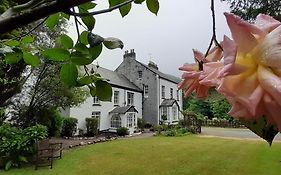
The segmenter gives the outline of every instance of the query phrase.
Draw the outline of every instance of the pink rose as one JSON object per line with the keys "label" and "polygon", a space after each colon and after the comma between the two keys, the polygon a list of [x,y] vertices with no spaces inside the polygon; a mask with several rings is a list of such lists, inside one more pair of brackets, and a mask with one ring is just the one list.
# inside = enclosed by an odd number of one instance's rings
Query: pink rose
{"label": "pink rose", "polygon": [[228,25],[232,33],[233,41],[226,37],[224,37],[223,47],[224,49],[224,67],[220,72],[218,77],[221,78],[217,90],[226,96],[232,106],[230,114],[235,117],[250,120],[257,119],[262,116],[266,116],[268,122],[277,126],[280,132],[281,130],[281,118],[279,110],[281,107],[281,29],[280,22],[267,15],[260,15],[258,16],[255,24],[251,24],[232,14],[225,13]]}

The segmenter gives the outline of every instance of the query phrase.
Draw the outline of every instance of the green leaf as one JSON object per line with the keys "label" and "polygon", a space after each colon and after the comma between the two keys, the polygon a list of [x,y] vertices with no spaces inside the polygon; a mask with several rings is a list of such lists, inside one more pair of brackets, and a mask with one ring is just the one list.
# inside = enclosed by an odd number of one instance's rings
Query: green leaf
{"label": "green leaf", "polygon": [[12,165],[12,161],[11,160],[9,161],[5,164],[5,170],[9,170],[10,169]]}
{"label": "green leaf", "polygon": [[122,49],[124,46],[123,42],[119,39],[118,38],[108,37],[110,38],[105,38],[103,42],[103,43],[105,46],[106,47],[109,49],[114,49],[118,48]]}
{"label": "green leaf", "polygon": [[94,47],[89,48],[90,56],[91,54],[91,59],[94,60],[97,58],[99,58],[97,57],[101,54],[102,50],[102,44],[99,45]]}
{"label": "green leaf", "polygon": [[65,49],[56,48],[52,48],[41,52],[43,55],[44,56],[50,60],[55,61],[65,61],[69,59],[70,55],[69,51]]}
{"label": "green leaf", "polygon": [[89,31],[92,31],[95,25],[95,18],[92,16],[85,16],[87,17],[82,17],[82,20],[83,22],[87,27]]}
{"label": "green leaf", "polygon": [[102,101],[111,101],[112,93],[112,89],[111,85],[107,82],[102,80],[99,80],[95,83],[96,87],[96,96]]}
{"label": "green leaf", "polygon": [[88,41],[90,45],[90,47],[93,47],[101,44],[104,40],[104,38],[96,34],[90,33],[88,35]]}
{"label": "green leaf", "polygon": [[92,97],[95,97],[96,95],[96,88],[94,87],[89,86],[90,90],[90,93]]}
{"label": "green leaf", "polygon": [[274,138],[278,133],[278,129],[276,129],[276,127],[272,125],[267,123],[266,117],[263,116],[258,119],[254,121],[250,121],[242,120],[241,121],[245,126],[259,136],[265,140],[271,145]]}
{"label": "green leaf", "polygon": [[56,39],[56,43],[61,47],[67,49],[71,49],[73,46],[73,41],[68,35],[64,34],[60,36]]}
{"label": "green leaf", "polygon": [[124,17],[130,12],[131,8],[131,3],[128,4],[119,8],[119,11],[122,17]]}
{"label": "green leaf", "polygon": [[85,54],[89,54],[89,50],[87,46],[85,44],[81,43],[77,43],[74,47],[75,50]]}
{"label": "green leaf", "polygon": [[24,44],[32,43],[34,41],[34,37],[33,37],[29,35],[29,36],[24,37],[21,39],[21,43]]}
{"label": "green leaf", "polygon": [[98,79],[93,75],[89,75],[91,76],[86,76],[81,78],[77,81],[78,85],[82,86],[91,84],[92,83],[96,81]]}
{"label": "green leaf", "polygon": [[72,87],[76,85],[76,81],[78,77],[78,71],[76,65],[71,63],[68,63],[63,65],[60,71],[60,77],[63,83],[65,83],[67,86]]}
{"label": "green leaf", "polygon": [[81,43],[85,45],[90,44],[88,42],[88,38],[89,32],[87,31],[83,31],[80,35],[80,37],[79,38]]}
{"label": "green leaf", "polygon": [[21,156],[17,157],[19,158],[19,161],[27,163],[29,161],[25,158],[27,157]]}
{"label": "green leaf", "polygon": [[[83,22],[87,27],[89,31],[92,31],[95,25],[95,18],[92,16],[83,16],[85,17],[81,17],[81,18]],[[88,11],[83,9],[79,8],[79,13],[88,13]]]}
{"label": "green leaf", "polygon": [[85,3],[79,6],[80,9],[85,10],[89,10],[95,8],[95,7],[97,4],[96,3],[88,2],[86,3]]}
{"label": "green leaf", "polygon": [[60,15],[64,18],[68,20],[70,19],[70,15],[66,14],[61,12]]}
{"label": "green leaf", "polygon": [[60,18],[60,14],[58,13],[55,14],[50,16],[49,16],[45,22],[45,23],[48,27],[49,29],[53,29],[58,23]]}
{"label": "green leaf", "polygon": [[21,52],[14,52],[10,53],[7,53],[5,57],[5,60],[7,64],[14,64],[19,62],[23,57],[23,53]]}
{"label": "green leaf", "polygon": [[15,40],[9,40],[5,42],[4,43],[4,44],[11,47],[15,47],[20,45],[20,42]]}
{"label": "green leaf", "polygon": [[71,56],[71,62],[72,62],[77,65],[87,65],[91,63],[92,63],[93,59],[89,57],[91,56],[89,54],[85,54],[78,51],[76,51],[72,53]]}
{"label": "green leaf", "polygon": [[147,7],[149,10],[150,11],[156,15],[157,15],[157,14],[159,10],[159,1],[157,0],[146,0]]}
{"label": "green leaf", "polygon": [[135,0],[134,3],[137,4],[141,4],[146,0]]}
{"label": "green leaf", "polygon": [[31,54],[32,53],[23,52],[23,58],[25,62],[33,67],[38,67],[40,63],[40,59],[36,56]]}

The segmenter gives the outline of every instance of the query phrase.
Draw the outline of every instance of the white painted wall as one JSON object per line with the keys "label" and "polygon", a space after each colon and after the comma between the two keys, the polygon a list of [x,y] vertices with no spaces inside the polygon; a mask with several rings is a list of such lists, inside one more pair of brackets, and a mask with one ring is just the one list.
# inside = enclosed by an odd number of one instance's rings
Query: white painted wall
{"label": "white painted wall", "polygon": [[[179,90],[178,92],[179,96],[179,100],[177,100],[177,91],[178,90],[177,85],[176,83],[173,83],[164,79],[160,78],[159,91],[160,89],[159,96],[159,103],[160,101],[159,105],[161,105],[161,104],[164,99],[162,97],[162,86],[165,86],[165,97],[166,99],[170,99],[170,88],[173,88],[173,98],[176,99],[179,106],[180,106],[180,110],[182,110],[183,103],[182,94],[182,90]],[[182,116],[180,112],[179,118],[179,120]]]}
{"label": "white painted wall", "polygon": [[[91,97],[87,98],[85,102],[79,106],[74,108],[70,108],[70,116],[78,119],[78,128],[80,128],[86,131],[86,124],[85,119],[90,117],[92,116],[92,112],[96,111],[101,113],[100,122],[100,130],[104,130],[110,128],[110,120],[112,115],[109,115],[109,112],[113,110],[116,106],[114,106],[113,100],[114,96],[112,94],[112,101],[110,102],[100,102],[100,106],[94,105],[93,107],[93,98]],[[135,109],[139,112],[135,115],[139,118],[142,118],[142,93],[138,92],[130,91],[124,89],[113,87],[113,92],[115,91],[119,91],[119,106],[123,106],[127,105],[127,92],[135,93],[134,94],[134,103]],[[123,124],[123,120],[122,119],[122,126],[123,126],[127,123]]]}

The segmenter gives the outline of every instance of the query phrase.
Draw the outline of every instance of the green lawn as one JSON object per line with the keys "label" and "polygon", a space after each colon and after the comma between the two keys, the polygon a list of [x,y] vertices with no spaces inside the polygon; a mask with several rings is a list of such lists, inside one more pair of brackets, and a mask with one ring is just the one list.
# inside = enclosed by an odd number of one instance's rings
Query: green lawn
{"label": "green lawn", "polygon": [[186,136],[184,137],[154,137],[139,139],[132,139],[120,140],[83,147],[77,148],[70,151],[65,151],[63,155],[63,159],[55,161],[53,169],[43,168],[36,171],[32,167],[21,169],[15,169],[5,172],[0,172],[6,175],[33,175],[37,174],[44,175],[133,175],[166,175],[170,174],[179,175],[268,175],[281,175],[281,143],[274,143],[270,148],[265,142],[255,141],[246,141],[212,138],[203,138],[195,136]]}

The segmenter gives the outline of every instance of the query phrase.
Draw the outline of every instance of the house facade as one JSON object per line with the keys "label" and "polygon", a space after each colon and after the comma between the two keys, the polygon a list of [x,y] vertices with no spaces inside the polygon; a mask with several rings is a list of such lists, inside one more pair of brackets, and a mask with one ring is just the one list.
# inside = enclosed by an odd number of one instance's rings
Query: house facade
{"label": "house facade", "polygon": [[69,112],[69,116],[74,117],[78,119],[78,128],[86,130],[86,123],[85,119],[90,117],[97,118],[99,122],[99,131],[107,130],[115,132],[117,128],[122,127],[127,127],[132,134],[136,129],[137,125],[137,118],[142,118],[142,90],[137,87],[133,84],[125,77],[115,72],[101,67],[97,68],[93,66],[91,69],[96,73],[98,73],[111,84],[113,93],[112,98],[110,102],[105,102],[101,101],[96,97],[91,97],[87,98],[85,102],[79,106],[74,108],[71,108]]}
{"label": "house facade", "polygon": [[[136,60],[136,54],[132,48],[130,51],[126,51],[123,57],[123,61],[118,67],[115,71],[116,72],[125,76],[131,82],[137,86],[138,88],[143,89],[143,118],[148,122],[152,124],[159,124],[163,122],[170,124],[177,123],[182,116],[180,111],[182,110],[182,91],[177,89],[177,85],[181,80],[178,78],[171,75],[165,74],[159,71],[158,67],[155,63],[151,62],[147,65],[146,65]],[[173,101],[173,103],[165,103],[168,101],[166,100]]]}
{"label": "house facade", "polygon": [[112,85],[113,93],[111,102],[103,102],[95,97],[90,97],[82,104],[78,107],[72,108],[64,115],[74,117],[78,119],[78,128],[85,130],[86,129],[86,125],[85,119],[91,117],[97,118],[99,121],[99,130],[101,131],[105,130],[114,131],[120,127],[127,127],[132,134],[137,128],[137,118],[143,118],[148,122],[152,124],[158,124],[162,123],[173,124],[177,123],[182,116],[180,111],[182,110],[182,94],[181,90],[177,90],[177,85],[180,81],[180,79],[170,75],[165,74],[159,71],[157,65],[151,61],[148,65],[146,65],[136,60],[136,54],[133,49],[130,52],[126,51],[123,57],[123,61],[114,72],[113,71],[100,67],[93,66],[89,67],[93,72],[98,73]]}

